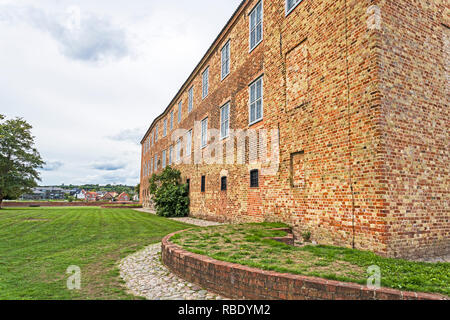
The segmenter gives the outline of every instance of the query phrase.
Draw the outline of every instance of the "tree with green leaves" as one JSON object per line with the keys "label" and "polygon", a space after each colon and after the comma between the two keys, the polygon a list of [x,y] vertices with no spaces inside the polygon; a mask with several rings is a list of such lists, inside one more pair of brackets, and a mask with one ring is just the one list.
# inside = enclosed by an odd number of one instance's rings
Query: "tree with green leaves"
{"label": "tree with green leaves", "polygon": [[181,172],[170,167],[167,167],[163,172],[158,175],[154,173],[150,179],[149,191],[153,198],[158,216],[169,217],[184,217],[189,215],[189,202],[188,189],[187,185],[181,183]]}
{"label": "tree with green leaves", "polygon": [[40,154],[34,146],[34,138],[31,133],[32,126],[21,118],[6,120],[5,116],[0,114],[0,210],[3,199],[14,199],[18,197],[22,194],[30,191],[33,187],[37,186],[37,182],[40,178],[37,170],[45,164],[41,158]]}

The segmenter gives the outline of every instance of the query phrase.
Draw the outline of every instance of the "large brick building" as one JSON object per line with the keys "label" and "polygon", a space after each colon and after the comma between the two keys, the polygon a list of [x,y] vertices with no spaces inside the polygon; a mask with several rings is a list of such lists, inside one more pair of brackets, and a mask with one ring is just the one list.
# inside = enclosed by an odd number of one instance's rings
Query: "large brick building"
{"label": "large brick building", "polygon": [[449,95],[450,18],[448,1],[384,0],[244,0],[195,69],[165,110],[152,124],[142,141],[141,199],[146,207],[151,205],[147,188],[149,176],[169,165],[179,168],[190,187],[191,215],[219,221],[282,221],[292,225],[297,235],[309,230],[316,242],[375,251],[381,255],[410,258],[438,255],[450,252]]}

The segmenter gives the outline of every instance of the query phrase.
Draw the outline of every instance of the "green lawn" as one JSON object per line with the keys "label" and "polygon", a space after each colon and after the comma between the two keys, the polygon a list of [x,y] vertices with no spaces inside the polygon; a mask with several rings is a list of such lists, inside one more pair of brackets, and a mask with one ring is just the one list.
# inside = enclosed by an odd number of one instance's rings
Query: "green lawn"
{"label": "green lawn", "polygon": [[315,246],[295,247],[267,239],[269,237],[285,236],[286,232],[270,230],[274,228],[287,227],[281,224],[265,223],[261,224],[230,225],[205,228],[197,228],[175,235],[171,240],[191,252],[209,256],[218,260],[236,263],[266,270],[320,277],[328,279],[367,284],[368,266],[377,265],[381,270],[381,286],[410,291],[434,292],[450,295],[450,263],[421,263],[395,259],[384,258],[369,252],[328,246]]}
{"label": "green lawn", "polygon": [[[150,244],[158,242],[167,234],[188,227],[184,224],[129,209],[102,209],[95,207],[88,208],[46,208],[6,209],[0,210],[0,300],[13,299],[133,299],[124,290],[117,266],[117,262],[128,255]],[[69,291],[66,287],[67,276],[66,271],[70,265],[80,266],[82,274],[82,287],[80,291]]]}

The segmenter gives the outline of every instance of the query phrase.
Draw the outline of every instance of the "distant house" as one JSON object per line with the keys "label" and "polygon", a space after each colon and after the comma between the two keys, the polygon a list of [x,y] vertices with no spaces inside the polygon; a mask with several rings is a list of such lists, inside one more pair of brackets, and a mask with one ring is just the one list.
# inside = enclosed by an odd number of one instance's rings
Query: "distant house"
{"label": "distant house", "polygon": [[114,201],[115,197],[116,199],[117,193],[113,192],[109,192],[105,194],[101,199],[103,201]]}
{"label": "distant house", "polygon": [[88,202],[93,202],[97,201],[98,197],[97,193],[95,192],[86,192],[85,199]]}
{"label": "distant house", "polygon": [[130,196],[126,193],[124,192],[122,193],[118,196],[117,201],[122,202],[126,202],[130,201]]}
{"label": "distant house", "polygon": [[75,198],[79,200],[85,200],[86,198],[86,192],[85,190],[81,190],[79,191],[75,194]]}

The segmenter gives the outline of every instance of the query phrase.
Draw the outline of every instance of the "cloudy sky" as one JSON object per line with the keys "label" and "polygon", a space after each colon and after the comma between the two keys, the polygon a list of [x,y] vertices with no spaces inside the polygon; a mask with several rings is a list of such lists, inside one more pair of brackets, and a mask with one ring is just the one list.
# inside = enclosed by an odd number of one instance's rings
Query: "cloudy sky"
{"label": "cloudy sky", "polygon": [[191,72],[239,4],[241,0],[131,0],[38,0],[0,0],[0,113],[10,117],[23,117],[32,124],[37,146],[47,164],[42,173],[42,185],[95,183],[102,184],[116,184],[123,183],[133,185],[139,183],[140,157],[140,140],[154,118],[162,112]]}

